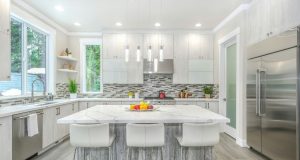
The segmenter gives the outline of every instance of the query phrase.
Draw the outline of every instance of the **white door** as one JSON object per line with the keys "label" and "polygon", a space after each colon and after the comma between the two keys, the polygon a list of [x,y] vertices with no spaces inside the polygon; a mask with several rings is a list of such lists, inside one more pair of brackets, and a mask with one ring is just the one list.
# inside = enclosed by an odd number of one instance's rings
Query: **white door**
{"label": "white door", "polygon": [[223,52],[221,52],[222,56],[222,66],[224,75],[221,76],[222,85],[221,83],[220,88],[222,87],[220,97],[220,113],[230,119],[230,123],[227,123],[224,127],[224,132],[228,134],[234,138],[236,138],[236,80],[237,66],[236,68],[237,62],[237,46],[236,39],[233,39],[228,41],[224,43],[223,48]]}

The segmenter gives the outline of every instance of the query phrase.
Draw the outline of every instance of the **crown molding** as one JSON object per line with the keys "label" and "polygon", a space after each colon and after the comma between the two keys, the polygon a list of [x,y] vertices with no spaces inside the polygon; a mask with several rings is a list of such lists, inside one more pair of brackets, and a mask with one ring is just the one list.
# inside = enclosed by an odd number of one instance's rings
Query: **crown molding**
{"label": "crown molding", "polygon": [[214,33],[218,31],[219,30],[231,20],[241,13],[249,8],[249,4],[242,4],[232,12],[214,28],[213,31]]}

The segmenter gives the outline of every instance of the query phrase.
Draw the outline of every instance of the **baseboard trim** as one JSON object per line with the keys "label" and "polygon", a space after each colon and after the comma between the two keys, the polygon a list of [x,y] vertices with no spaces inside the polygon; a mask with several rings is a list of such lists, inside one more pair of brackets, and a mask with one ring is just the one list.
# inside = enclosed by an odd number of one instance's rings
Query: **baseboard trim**
{"label": "baseboard trim", "polygon": [[236,137],[236,144],[240,145],[238,146],[249,148],[249,145],[248,147],[247,143],[245,139],[242,139],[238,137]]}

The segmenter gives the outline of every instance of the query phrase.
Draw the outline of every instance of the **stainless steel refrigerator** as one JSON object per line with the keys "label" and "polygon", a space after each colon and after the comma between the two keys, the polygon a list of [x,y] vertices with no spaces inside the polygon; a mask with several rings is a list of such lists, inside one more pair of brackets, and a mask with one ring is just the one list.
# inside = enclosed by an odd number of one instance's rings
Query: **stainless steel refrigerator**
{"label": "stainless steel refrigerator", "polygon": [[294,160],[299,159],[299,134],[298,130],[299,126],[299,118],[298,95],[299,91],[298,87],[299,75],[299,39],[299,27],[263,41],[257,44],[250,46],[247,51],[248,58],[247,71],[247,144],[253,149],[274,160]]}

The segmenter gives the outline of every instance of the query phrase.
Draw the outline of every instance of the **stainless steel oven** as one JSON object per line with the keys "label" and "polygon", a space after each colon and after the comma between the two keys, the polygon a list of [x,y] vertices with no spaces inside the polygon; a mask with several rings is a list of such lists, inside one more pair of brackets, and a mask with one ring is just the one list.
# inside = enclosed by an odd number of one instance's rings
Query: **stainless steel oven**
{"label": "stainless steel oven", "polygon": [[[43,110],[40,110],[36,111],[28,112],[16,115],[13,116],[13,131],[12,129],[13,135],[13,140],[12,138],[13,144],[13,160],[25,160],[38,154],[38,152],[42,150],[42,145],[43,125]],[[27,136],[27,119],[29,115],[35,113],[36,113],[38,117],[38,127],[39,133],[36,135],[31,137]]]}

